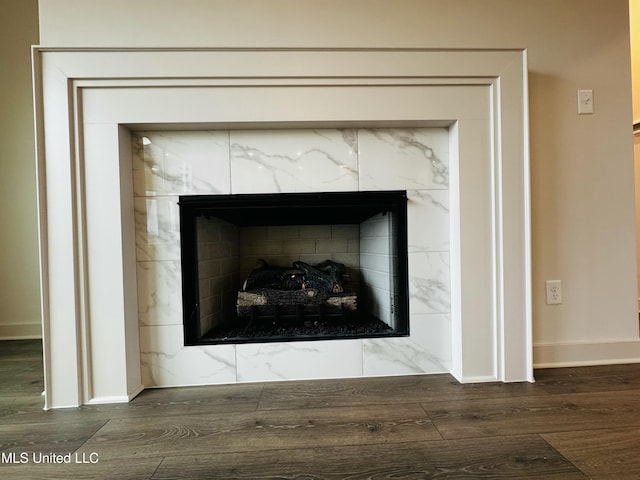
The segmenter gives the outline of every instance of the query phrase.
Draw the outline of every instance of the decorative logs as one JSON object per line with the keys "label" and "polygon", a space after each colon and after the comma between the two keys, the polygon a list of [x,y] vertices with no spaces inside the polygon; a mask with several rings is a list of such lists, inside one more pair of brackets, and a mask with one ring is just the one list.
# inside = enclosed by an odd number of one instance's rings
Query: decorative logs
{"label": "decorative logs", "polygon": [[272,266],[263,260],[259,260],[258,265],[249,275],[237,297],[237,313],[239,317],[266,317],[279,318],[285,315],[294,316],[298,319],[316,316],[323,318],[328,315],[335,316],[344,316],[357,310],[357,293],[348,290],[350,279],[343,264],[327,260],[315,266],[299,261],[293,263],[293,268]]}

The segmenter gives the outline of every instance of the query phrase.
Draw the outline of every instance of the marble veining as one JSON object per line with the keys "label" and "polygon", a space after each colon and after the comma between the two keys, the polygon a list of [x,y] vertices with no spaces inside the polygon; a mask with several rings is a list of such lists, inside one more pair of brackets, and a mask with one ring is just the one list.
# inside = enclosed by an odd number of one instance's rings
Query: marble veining
{"label": "marble veining", "polygon": [[271,343],[267,344],[245,344],[237,345],[237,363],[238,381],[279,380],[294,378],[306,379],[333,376],[345,377],[362,375],[362,340],[325,340],[324,341]]}
{"label": "marble veining", "polygon": [[449,190],[411,190],[407,192],[408,198],[407,210],[408,220],[408,252],[445,252],[450,250],[449,217]]}
{"label": "marble veining", "polygon": [[133,163],[134,195],[139,196],[230,193],[228,160],[229,138],[228,132],[222,131],[186,131],[182,132],[138,132],[134,137]]}
{"label": "marble veining", "polygon": [[209,358],[203,358],[201,349],[197,347],[189,347],[189,349],[181,350],[171,357],[160,351],[151,351],[141,352],[141,367],[143,384],[147,387],[156,387],[213,384],[220,383],[231,383],[236,381],[234,361],[207,354],[204,355]]}
{"label": "marble veining", "polygon": [[[275,380],[446,372],[451,369],[451,348],[449,256],[449,158],[447,129],[429,128],[387,128],[383,129],[243,130],[196,132],[142,132],[134,134],[133,173],[142,375],[145,386],[191,385]],[[187,347],[183,345],[180,267],[178,194],[276,193],[281,192],[377,190],[407,189],[410,310],[411,336],[406,338],[358,339]]]}
{"label": "marble veining", "polygon": [[148,262],[138,262],[137,266],[138,286],[138,313],[140,325],[182,325],[181,267],[180,262],[176,261],[152,261]]}
{"label": "marble veining", "polygon": [[414,341],[400,341],[397,339],[390,339],[386,342],[368,341],[365,344],[365,374],[370,372],[379,375],[385,373],[384,363],[389,374],[397,374],[401,372],[405,374],[417,374],[433,372],[441,372],[445,370],[444,362],[434,354],[425,351],[424,346]]}
{"label": "marble veining", "polygon": [[447,189],[449,184],[448,145],[443,140],[444,135],[435,134],[439,129],[389,128],[391,129],[363,129],[358,131],[358,138],[360,157],[360,181],[362,190],[387,189],[406,189],[411,190],[434,189]]}
{"label": "marble veining", "polygon": [[451,308],[449,254],[444,252],[409,253],[409,279],[410,313],[449,313]]}
{"label": "marble veining", "polygon": [[143,381],[146,387],[154,386],[195,385],[211,383],[230,383],[236,381],[236,359],[235,346],[229,345],[187,347],[183,345],[182,326],[169,325],[171,326],[151,326],[140,328],[141,362]]}
{"label": "marble veining", "polygon": [[230,137],[230,153],[233,193],[292,192],[357,190],[357,150],[353,148],[355,133],[337,130],[283,130],[281,131],[232,131]]}
{"label": "marble veining", "polygon": [[406,338],[374,339],[365,339],[363,357],[365,375],[385,375],[435,373],[451,370],[450,337],[450,318],[448,314],[412,315],[411,324],[411,336]]}
{"label": "marble veining", "polygon": [[179,210],[177,197],[150,197],[142,198],[134,198],[134,212],[136,235],[137,261],[162,260],[180,260]]}

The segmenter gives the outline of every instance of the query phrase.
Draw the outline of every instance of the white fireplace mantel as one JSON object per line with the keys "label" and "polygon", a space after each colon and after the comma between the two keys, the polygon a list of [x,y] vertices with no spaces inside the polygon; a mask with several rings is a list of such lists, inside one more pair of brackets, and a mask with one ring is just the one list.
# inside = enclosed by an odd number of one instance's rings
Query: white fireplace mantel
{"label": "white fireplace mantel", "polygon": [[399,50],[149,49],[63,49],[35,47],[34,61],[45,384],[45,408],[128,401],[142,390],[136,292],[135,241],[132,193],[130,131],[139,129],[276,128],[366,126],[446,126],[450,131],[451,287],[452,375],[462,382],[493,381],[532,381],[531,292],[527,85],[526,52],[521,50]]}

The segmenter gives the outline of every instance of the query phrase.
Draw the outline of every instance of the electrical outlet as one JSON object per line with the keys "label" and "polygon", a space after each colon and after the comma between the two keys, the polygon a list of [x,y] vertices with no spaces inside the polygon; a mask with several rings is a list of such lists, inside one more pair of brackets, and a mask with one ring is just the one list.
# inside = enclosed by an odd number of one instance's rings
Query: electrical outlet
{"label": "electrical outlet", "polygon": [[546,283],[546,303],[549,305],[560,304],[563,302],[562,295],[562,287],[561,280],[547,280]]}

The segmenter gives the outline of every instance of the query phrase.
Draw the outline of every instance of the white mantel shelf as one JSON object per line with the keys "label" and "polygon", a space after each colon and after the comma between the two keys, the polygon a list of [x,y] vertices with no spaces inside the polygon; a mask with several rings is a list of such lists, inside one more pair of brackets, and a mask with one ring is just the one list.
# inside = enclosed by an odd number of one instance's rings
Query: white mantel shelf
{"label": "white mantel shelf", "polygon": [[45,375],[45,408],[59,408],[91,403],[127,402],[142,390],[136,285],[135,236],[131,170],[130,131],[145,128],[165,129],[440,126],[449,129],[451,234],[451,373],[461,382],[496,381],[533,381],[531,323],[531,264],[526,50],[401,50],[143,49],[35,48],[34,65]]}

